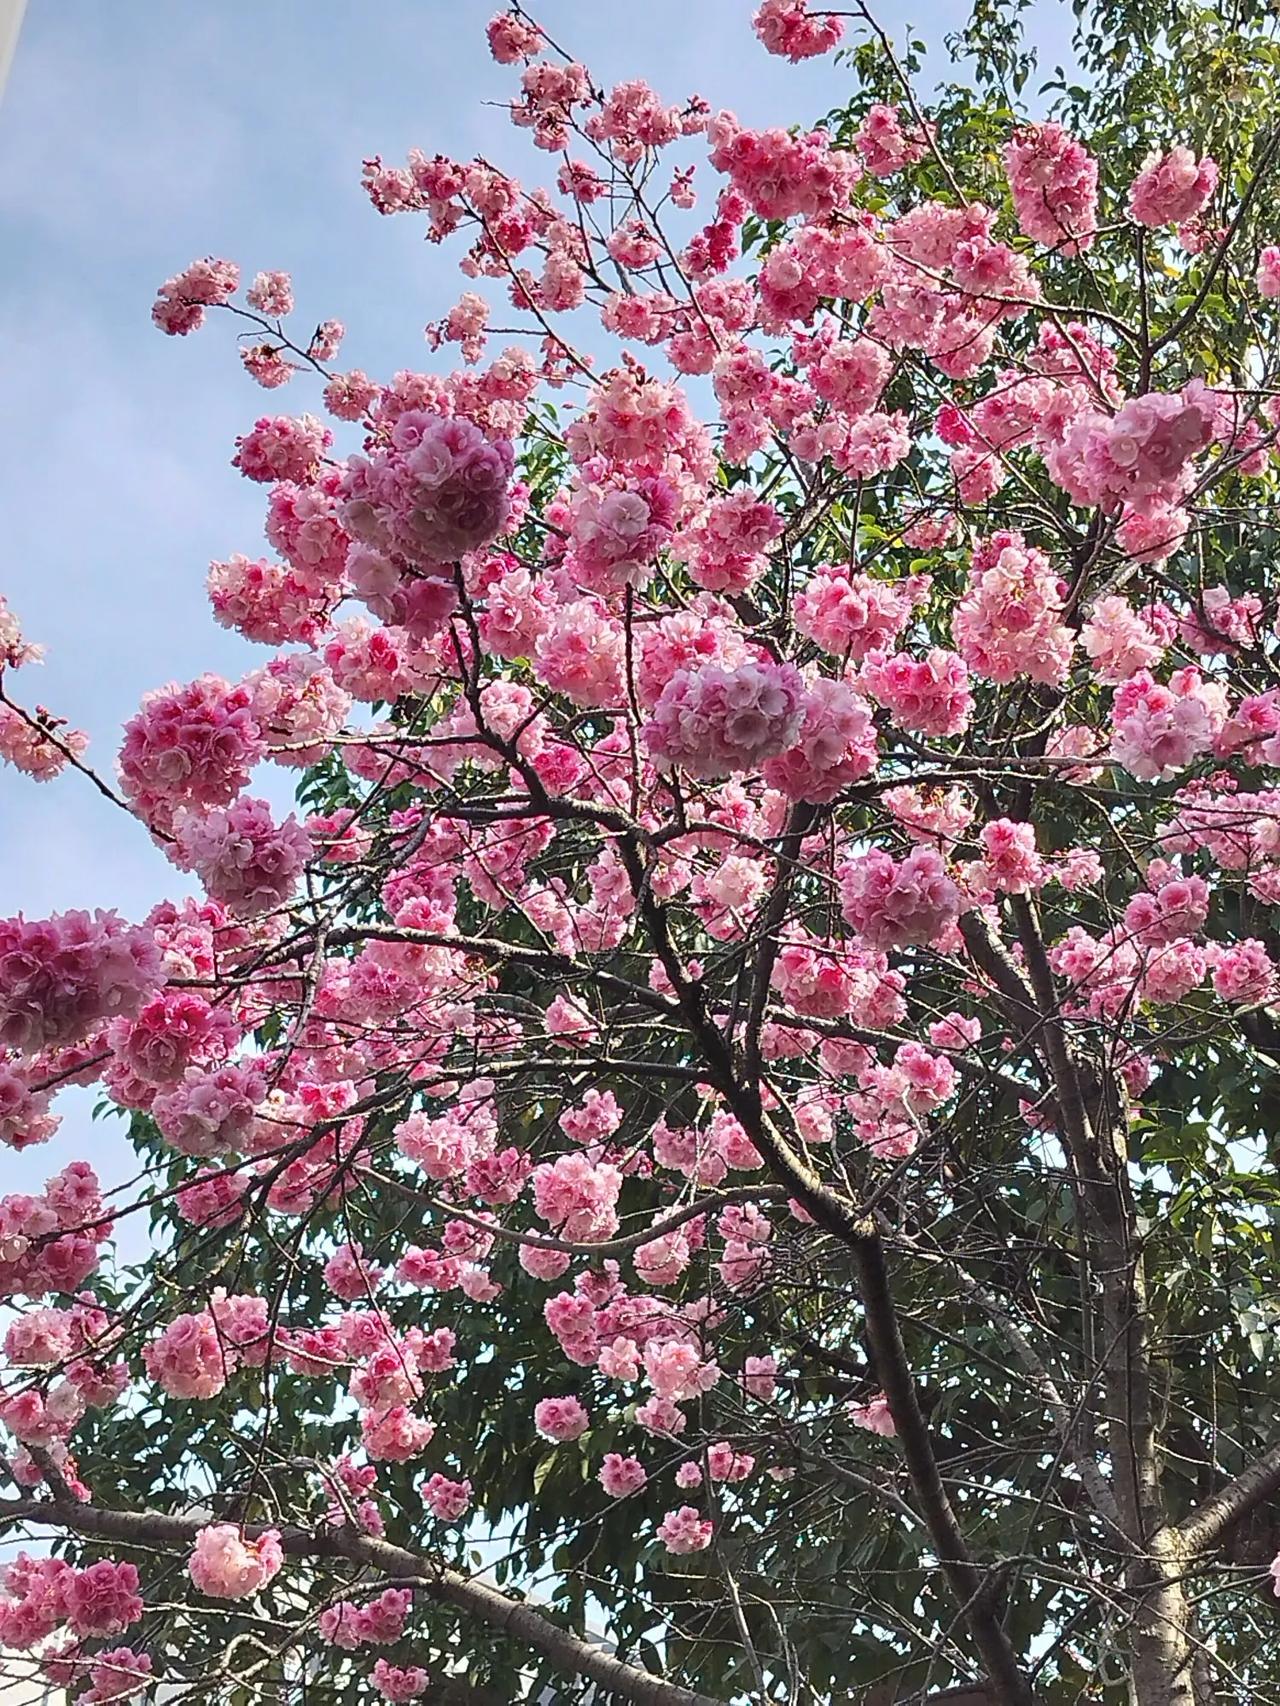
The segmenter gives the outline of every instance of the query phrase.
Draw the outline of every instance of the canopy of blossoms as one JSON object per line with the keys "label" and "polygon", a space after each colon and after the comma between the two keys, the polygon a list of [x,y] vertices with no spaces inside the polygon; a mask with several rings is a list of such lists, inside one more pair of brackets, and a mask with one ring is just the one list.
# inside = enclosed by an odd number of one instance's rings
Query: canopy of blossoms
{"label": "canopy of blossoms", "polygon": [[[1172,1509],[1150,1467],[1162,1351],[1153,1342],[1128,1164],[1142,1148],[1163,1077],[1193,1046],[1257,1035],[1278,992],[1280,680],[1274,591],[1230,581],[1197,541],[1206,519],[1274,483],[1280,398],[1269,361],[1201,372],[1194,315],[1229,270],[1242,314],[1272,327],[1280,247],[1248,246],[1253,185],[1182,143],[1156,152],[1130,182],[1100,183],[1099,158],[1057,122],[1009,126],[981,184],[961,180],[905,77],[854,129],[745,128],[697,96],[671,105],[644,82],[602,88],[518,6],[489,24],[489,47],[511,78],[510,117],[546,155],[546,174],[527,186],[488,162],[414,154],[363,163],[377,213],[410,219],[458,255],[469,288],[427,335],[457,366],[377,377],[341,365],[343,327],[297,313],[289,276],[206,258],[160,287],[152,314],[161,333],[182,337],[219,322],[250,377],[294,412],[263,412],[227,452],[261,486],[268,551],[231,540],[207,591],[216,621],[265,648],[253,671],[155,686],[95,770],[83,735],[29,701],[37,651],[0,601],[0,755],[37,782],[97,786],[173,863],[175,890],[143,919],[90,910],[0,920],[0,1137],[15,1149],[51,1139],[60,1092],[92,1084],[128,1118],[151,1159],[141,1184],[106,1193],[89,1158],[0,1203],[1,1421],[15,1491],[0,1516],[80,1538],[68,1554],[26,1553],[5,1572],[0,1642],[83,1703],[141,1696],[161,1674],[181,1676],[212,1602],[238,1602],[266,1686],[297,1675],[341,1679],[346,1699],[425,1697],[463,1647],[414,1634],[425,1607],[505,1631],[532,1662],[595,1682],[614,1699],[680,1704],[706,1699],[660,1637],[606,1652],[569,1621],[525,1607],[461,1561],[503,1491],[484,1484],[454,1402],[492,1355],[535,1372],[509,1389],[529,1450],[574,1463],[578,1515],[622,1520],[659,1570],[706,1553],[705,1578],[734,1603],[734,1563],[804,1494],[837,1414],[864,1521],[888,1525],[922,1570],[921,1614],[880,1636],[902,1659],[932,1653],[938,1681],[978,1681],[994,1702],[1059,1698],[1040,1691],[985,1530],[983,1494],[958,1496],[909,1350],[898,1275],[943,1269],[1016,1366],[1079,1495],[1078,1552],[1008,1581],[1008,1597],[1074,1568],[1044,1626],[1106,1592],[1124,1628],[1138,1706],[1187,1706],[1188,1558],[1210,1552],[1243,1493],[1205,1485],[1202,1503]],[[965,1188],[953,1144],[988,1143],[1003,1168],[1060,1182],[1061,1226],[1075,1227],[1095,1361],[1058,1384],[1055,1351],[976,1258],[965,1266],[941,1229]],[[91,1445],[130,1416],[217,1416],[249,1445],[215,1498],[175,1481],[164,1509],[128,1508],[100,1488]],[[806,1288],[862,1347],[848,1388],[815,1424],[785,1325]],[[832,51],[867,22],[802,0],[762,0],[760,41],[792,60]],[[182,1263],[132,1280],[99,1267],[118,1221],[139,1213]],[[786,1649],[738,1607],[749,1666],[723,1697],[779,1698]],[[262,765],[302,778],[297,814],[281,815],[254,791]],[[321,1448],[272,1446],[273,1417],[311,1410]],[[1137,311],[1092,286],[1137,254],[1143,286]],[[1280,1486],[1280,1450],[1244,1469],[1255,1504]],[[1099,1430],[1077,1425],[1085,1395],[1101,1394]]]}

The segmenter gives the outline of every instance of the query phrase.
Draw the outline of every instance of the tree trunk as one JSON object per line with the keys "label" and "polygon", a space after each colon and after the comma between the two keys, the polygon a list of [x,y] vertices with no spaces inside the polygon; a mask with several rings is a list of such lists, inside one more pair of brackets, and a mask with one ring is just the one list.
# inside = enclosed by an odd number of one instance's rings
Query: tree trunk
{"label": "tree trunk", "polygon": [[1030,901],[1013,901],[1035,1006],[1043,1025],[1043,1056],[1056,1094],[1090,1268],[1098,1283],[1102,1336],[1101,1369],[1102,1416],[1121,1526],[1134,1553],[1126,1578],[1135,1603],[1129,1645],[1131,1706],[1211,1706],[1211,1691],[1206,1694],[1183,1577],[1186,1551],[1170,1528],[1160,1479],[1146,1286],[1141,1238],[1128,1175],[1128,1125],[1122,1092],[1113,1075],[1081,1063],[1069,1048],[1035,910]]}
{"label": "tree trunk", "polygon": [[1151,1543],[1151,1556],[1135,1564],[1129,1579],[1136,1595],[1141,1594],[1133,1631],[1131,1696],[1132,1706],[1210,1706],[1212,1694],[1204,1691],[1203,1667],[1198,1665],[1191,1610],[1182,1580],[1180,1558],[1163,1535]]}

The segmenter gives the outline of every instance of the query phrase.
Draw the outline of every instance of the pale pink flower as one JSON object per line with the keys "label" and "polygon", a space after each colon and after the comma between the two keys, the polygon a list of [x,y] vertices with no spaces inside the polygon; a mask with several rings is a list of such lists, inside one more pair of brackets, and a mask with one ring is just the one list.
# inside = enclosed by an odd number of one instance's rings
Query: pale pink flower
{"label": "pale pink flower", "polygon": [[411,1701],[424,1694],[431,1681],[429,1673],[421,1666],[397,1666],[380,1657],[375,1663],[371,1675],[374,1685],[386,1700],[399,1703]]}
{"label": "pale pink flower", "polygon": [[850,1418],[856,1426],[884,1437],[895,1437],[896,1430],[887,1398],[882,1394],[872,1397],[865,1405],[851,1405],[849,1411]]}
{"label": "pale pink flower", "polygon": [[1080,142],[1055,122],[1029,126],[1015,134],[1004,150],[1004,163],[1020,228],[1025,235],[1070,257],[1092,245],[1097,227],[1097,163]]}
{"label": "pale pink flower", "polygon": [[842,913],[847,923],[872,947],[892,948],[929,943],[955,921],[960,911],[960,895],[938,853],[928,846],[917,846],[899,863],[881,849],[873,849],[844,863],[839,870]]}
{"label": "pale pink flower", "polygon": [[655,758],[707,781],[757,768],[761,762],[788,749],[803,725],[805,687],[795,666],[750,662],[729,671],[713,663],[691,670],[679,670],[665,685],[651,720],[644,729],[646,741]]}
{"label": "pale pink flower", "polygon": [[572,1441],[585,1433],[590,1425],[588,1413],[575,1397],[545,1398],[535,1406],[534,1423],[537,1432],[545,1438],[554,1442]]}
{"label": "pale pink flower", "polygon": [[605,1455],[598,1476],[599,1481],[606,1494],[611,1498],[619,1499],[627,1497],[643,1489],[647,1481],[647,1474],[639,1460],[634,1457],[625,1457],[618,1453],[612,1452]]}
{"label": "pale pink flower", "polygon": [[667,1551],[674,1554],[688,1554],[704,1550],[711,1545],[715,1526],[711,1520],[702,1518],[694,1507],[686,1505],[666,1513],[658,1527],[658,1535]]}
{"label": "pale pink flower", "polygon": [[294,893],[299,878],[312,850],[308,834],[291,814],[277,825],[266,801],[243,796],[226,809],[204,813],[180,812],[175,821],[173,858],[183,868],[195,870],[210,898],[223,904],[236,917],[251,917],[286,905]]}
{"label": "pale pink flower", "polygon": [[254,1596],[274,1578],[284,1562],[279,1532],[270,1528],[256,1540],[247,1539],[240,1528],[230,1523],[209,1525],[198,1533],[188,1564],[191,1579],[199,1591],[216,1598],[236,1599]]}
{"label": "pale pink flower", "polygon": [[796,62],[828,52],[840,42],[843,31],[843,20],[832,11],[810,10],[810,0],[762,0],[752,19],[754,31],[768,51]]}
{"label": "pale pink flower", "polygon": [[1129,207],[1133,218],[1141,224],[1152,227],[1190,221],[1203,210],[1217,186],[1219,171],[1216,161],[1206,155],[1200,162],[1184,145],[1177,145],[1165,155],[1150,155],[1129,189]]}
{"label": "pale pink flower", "polygon": [[438,1520],[456,1523],[467,1513],[472,1501],[472,1485],[470,1480],[453,1481],[439,1473],[433,1473],[422,1487],[423,1502]]}

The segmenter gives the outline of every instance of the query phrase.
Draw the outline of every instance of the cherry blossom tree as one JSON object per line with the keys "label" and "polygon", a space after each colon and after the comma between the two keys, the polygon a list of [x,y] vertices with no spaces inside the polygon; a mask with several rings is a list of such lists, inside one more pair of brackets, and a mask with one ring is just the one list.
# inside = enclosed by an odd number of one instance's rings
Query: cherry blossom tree
{"label": "cherry blossom tree", "polygon": [[[698,96],[674,102],[637,80],[606,88],[520,5],[490,22],[489,45],[544,172],[528,186],[491,161],[364,162],[369,201],[458,253],[468,288],[427,334],[437,360],[378,379],[341,365],[342,325],[298,311],[288,276],[204,258],[163,282],[151,313],[164,334],[230,332],[250,380],[290,398],[228,446],[237,474],[263,485],[268,556],[237,540],[207,574],[213,617],[268,651],[241,682],[209,675],[145,692],[112,765],[26,691],[37,650],[0,602],[0,754],[37,783],[93,787],[171,860],[175,895],[135,922],[94,910],[0,920],[0,1137],[18,1150],[55,1137],[60,1090],[94,1084],[140,1159],[129,1184],[68,1159],[40,1193],[0,1199],[6,1465],[4,1662],[89,1704],[146,1695],[280,1701],[588,1699],[679,1706],[735,1701],[1185,1705],[1275,1699],[1280,1467],[1274,1075],[1280,1065],[1280,649],[1274,555],[1280,426],[1275,15],[1099,1],[1081,15],[1082,86],[1048,85],[1052,111],[1022,105],[1034,65],[1007,0],[982,0],[953,49],[973,75],[924,97],[918,55],[864,8],[764,0],[728,51],[842,55],[851,101],[814,129],[751,129]],[[298,812],[284,815],[253,790],[268,764],[298,773]],[[150,1228],[142,1266],[113,1257],[113,1232],[131,1217]]]}

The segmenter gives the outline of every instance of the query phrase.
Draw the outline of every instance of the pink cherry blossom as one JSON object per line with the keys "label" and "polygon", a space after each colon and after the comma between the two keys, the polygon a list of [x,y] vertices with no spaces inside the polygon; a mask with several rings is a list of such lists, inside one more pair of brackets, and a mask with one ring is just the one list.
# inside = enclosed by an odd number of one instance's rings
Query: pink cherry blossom
{"label": "pink cherry blossom", "polygon": [[610,1236],[617,1228],[616,1204],[623,1177],[616,1168],[606,1163],[593,1163],[586,1155],[568,1154],[538,1165],[533,1172],[534,1199],[538,1214],[563,1236],[574,1241],[595,1242]]}
{"label": "pink cherry blossom", "polygon": [[145,694],[140,711],[126,724],[119,760],[122,788],[141,814],[158,827],[167,827],[173,811],[182,806],[209,808],[228,804],[246,785],[251,767],[263,754],[263,738],[251,712],[249,691],[211,674],[182,686],[175,684]]}
{"label": "pink cherry blossom", "polygon": [[880,1393],[864,1404],[850,1406],[849,1415],[855,1426],[888,1438],[895,1437],[896,1429],[887,1398]]}
{"label": "pink cherry blossom", "polygon": [[465,1515],[472,1503],[472,1486],[470,1480],[454,1481],[436,1472],[427,1480],[422,1490],[423,1502],[438,1520],[455,1523]]}
{"label": "pink cherry blossom", "polygon": [[251,431],[236,440],[237,453],[232,462],[248,479],[265,483],[283,480],[305,483],[316,476],[321,459],[332,443],[332,435],[320,421],[308,414],[297,418],[283,416],[259,418]]}
{"label": "pink cherry blossom", "polygon": [[1153,227],[1190,221],[1204,209],[1217,186],[1219,171],[1216,161],[1207,156],[1198,162],[1190,150],[1178,144],[1166,154],[1150,156],[1130,186],[1129,207],[1133,218],[1141,224]]}
{"label": "pink cherry blossom", "polygon": [[151,1112],[163,1136],[186,1155],[203,1156],[233,1152],[247,1147],[254,1131],[255,1114],[267,1095],[267,1078],[261,1066],[252,1061],[240,1061],[208,1069],[198,1067],[188,1068],[178,1083],[155,1098]]}
{"label": "pink cherry blossom", "polygon": [[803,702],[803,720],[794,744],[762,765],[763,780],[792,799],[824,805],[837,797],[845,788],[870,774],[876,764],[876,739],[870,711],[865,701],[844,683],[819,677],[806,691]]}
{"label": "pink cherry blossom", "polygon": [[292,283],[288,273],[281,271],[264,271],[258,273],[244,294],[248,306],[264,315],[274,318],[283,318],[293,311],[294,303]]}
{"label": "pink cherry blossom", "polygon": [[711,1520],[702,1518],[693,1506],[684,1505],[666,1513],[658,1527],[658,1535],[667,1551],[674,1554],[688,1554],[704,1550],[711,1545],[715,1527]]}
{"label": "pink cherry blossom", "polygon": [[572,1441],[585,1433],[590,1424],[587,1412],[578,1400],[572,1397],[544,1398],[534,1408],[534,1426],[544,1438],[556,1442]]}
{"label": "pink cherry blossom", "polygon": [[238,630],[247,639],[275,645],[291,642],[310,642],[320,634],[328,607],[298,576],[286,568],[263,559],[252,560],[238,553],[227,560],[210,565],[207,586],[215,617],[221,625]]}
{"label": "pink cherry blossom", "polygon": [[0,1042],[24,1054],[80,1041],[102,1019],[134,1014],[160,981],[163,966],[151,931],[128,925],[113,912],[69,912],[32,922],[19,917],[0,920]]}
{"label": "pink cherry blossom", "polygon": [[847,202],[862,169],[849,151],[832,148],[825,133],[819,130],[795,136],[779,127],[757,132],[742,127],[732,113],[720,112],[710,121],[707,131],[712,167],[726,174],[762,219],[785,219],[798,214],[814,217],[824,215]]}
{"label": "pink cherry blossom", "polygon": [[1055,122],[1031,126],[1014,136],[1004,149],[1004,163],[1020,228],[1026,236],[1071,256],[1092,245],[1097,227],[1097,163],[1080,142]]}
{"label": "pink cherry blossom", "polygon": [[199,1591],[216,1598],[237,1599],[255,1596],[274,1578],[282,1566],[283,1556],[279,1533],[270,1528],[256,1540],[248,1540],[236,1525],[226,1523],[208,1525],[198,1533],[188,1564],[191,1579]]}
{"label": "pink cherry blossom", "polygon": [[948,736],[961,733],[968,726],[973,703],[965,661],[955,653],[934,646],[925,658],[918,660],[903,652],[890,656],[879,650],[868,652],[858,679],[868,694],[888,708],[895,722],[905,729],[933,736]]}
{"label": "pink cherry blossom", "polygon": [[794,602],[793,616],[797,629],[833,655],[860,662],[872,651],[882,651],[891,646],[910,619],[917,592],[928,591],[924,580],[914,586],[880,580],[836,566],[820,566]]}
{"label": "pink cherry blossom", "polygon": [[839,870],[842,914],[849,925],[873,948],[894,948],[930,942],[955,921],[960,909],[960,895],[941,858],[931,847],[917,846],[899,863],[881,849],[873,849],[846,862]]}
{"label": "pink cherry blossom", "polygon": [[143,1602],[138,1592],[139,1576],[135,1564],[103,1560],[84,1569],[76,1571],[66,1590],[67,1621],[76,1635],[103,1637],[119,1634],[143,1615]]}
{"label": "pink cherry blossom", "polygon": [[1166,649],[1149,624],[1122,597],[1111,595],[1096,601],[1081,632],[1081,642],[1092,663],[1098,679],[1104,683],[1115,685],[1130,679],[1141,670],[1149,670],[1159,663]]}
{"label": "pink cherry blossom", "polygon": [[676,671],[663,690],[644,736],[655,758],[707,781],[756,767],[759,763],[786,750],[800,733],[804,715],[804,683],[794,666],[747,662],[729,671],[714,663]]}
{"label": "pink cherry blossom", "polygon": [[602,1488],[610,1498],[619,1499],[627,1497],[643,1489],[647,1482],[647,1473],[636,1457],[625,1457],[615,1451],[605,1454],[598,1476]]}
{"label": "pink cherry blossom", "polygon": [[169,335],[185,335],[203,324],[205,307],[225,305],[239,288],[240,274],[238,266],[230,261],[209,257],[192,263],[180,273],[162,284],[152,311],[153,322]]}
{"label": "pink cherry blossom", "polygon": [[1144,669],[1129,680],[1117,691],[1113,712],[1111,751],[1113,758],[1134,776],[1147,781],[1167,779],[1188,766],[1196,757],[1209,749],[1226,715],[1212,687],[1198,682],[1195,671],[1178,672],[1182,678],[1181,691],[1160,685]]}
{"label": "pink cherry blossom", "polygon": [[421,1666],[397,1666],[380,1657],[375,1663],[371,1675],[374,1685],[385,1699],[392,1702],[406,1702],[416,1699],[426,1692],[431,1680],[429,1673]]}
{"label": "pink cherry blossom", "polygon": [[201,814],[180,812],[175,824],[175,859],[182,867],[196,871],[209,897],[224,905],[233,916],[250,917],[288,904],[311,850],[310,838],[292,815],[276,825],[266,801],[242,796],[226,809]]}
{"label": "pink cherry blossom", "polygon": [[419,567],[450,563],[469,550],[488,543],[503,529],[509,514],[508,490],[513,466],[512,445],[505,439],[490,440],[473,423],[412,409],[401,414],[393,426],[388,446],[369,457],[350,458],[343,483],[342,522],[355,538]]}
{"label": "pink cherry blossom", "polygon": [[902,116],[897,109],[882,103],[875,103],[869,108],[855,139],[855,145],[868,170],[877,177],[887,177],[915,163],[924,156],[928,146],[927,138],[913,122],[903,125]]}
{"label": "pink cherry blossom", "polygon": [[76,1697],[81,1706],[102,1706],[106,1703],[124,1701],[152,1687],[152,1658],[127,1647],[96,1651],[88,1664],[89,1689]]}
{"label": "pink cherry blossom", "polygon": [[361,1437],[365,1448],[371,1458],[380,1461],[405,1462],[422,1452],[430,1442],[436,1430],[432,1421],[415,1413],[404,1403],[395,1403],[385,1406],[368,1408],[361,1413]]}
{"label": "pink cherry blossom", "polygon": [[1065,587],[1040,551],[1026,547],[1022,535],[1001,531],[982,543],[974,553],[968,585],[952,619],[952,630],[958,651],[971,671],[1003,685],[1021,675],[1049,685],[1061,683],[1068,671],[1072,648],[1071,633],[1062,621]]}
{"label": "pink cherry blossom", "polygon": [[828,52],[838,44],[842,37],[843,25],[841,18],[833,12],[810,8],[810,0],[762,0],[752,19],[754,30],[768,51],[796,62]]}

